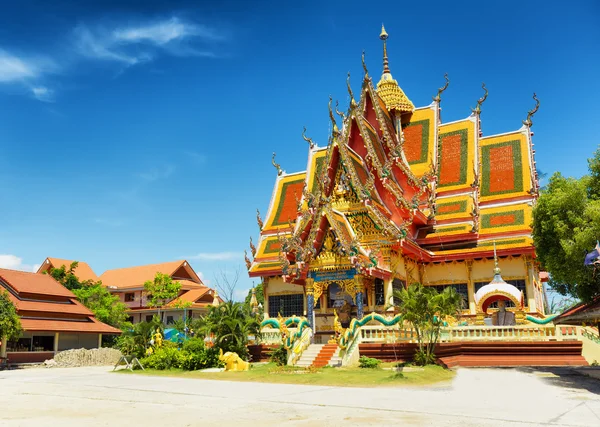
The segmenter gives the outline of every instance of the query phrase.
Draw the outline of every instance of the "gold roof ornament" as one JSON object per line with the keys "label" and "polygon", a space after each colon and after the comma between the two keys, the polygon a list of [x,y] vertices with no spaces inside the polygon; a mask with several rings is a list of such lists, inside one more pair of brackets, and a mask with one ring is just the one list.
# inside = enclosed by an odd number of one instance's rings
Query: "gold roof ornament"
{"label": "gold roof ornament", "polygon": [[212,306],[214,306],[216,307],[220,305],[219,296],[217,291],[215,290],[213,298]]}
{"label": "gold roof ornament", "polygon": [[532,119],[535,114],[538,110],[540,105],[540,101],[537,97],[536,93],[533,93],[533,98],[536,102],[536,104],[534,108],[528,112],[527,118],[523,122],[523,124],[531,128],[533,124]]}
{"label": "gold roof ornament", "polygon": [[413,104],[403,91],[399,86],[396,80],[394,80],[390,71],[387,53],[387,45],[386,41],[389,37],[382,23],[382,30],[379,38],[383,41],[383,72],[380,80],[377,84],[377,93],[384,102],[388,110],[396,110],[400,112],[413,112],[415,108]]}

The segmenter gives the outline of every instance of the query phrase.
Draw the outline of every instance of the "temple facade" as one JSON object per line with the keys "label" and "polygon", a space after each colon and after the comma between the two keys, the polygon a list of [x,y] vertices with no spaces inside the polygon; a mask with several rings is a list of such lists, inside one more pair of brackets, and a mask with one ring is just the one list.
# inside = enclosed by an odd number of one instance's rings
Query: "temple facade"
{"label": "temple facade", "polygon": [[382,27],[383,55],[383,73],[375,85],[363,60],[364,76],[360,92],[355,98],[348,76],[349,108],[342,113],[328,101],[332,132],[327,147],[319,147],[303,133],[309,147],[306,171],[285,174],[272,156],[277,175],[271,201],[264,219],[256,212],[260,233],[256,246],[250,242],[252,258],[246,257],[249,276],[262,278],[265,300],[265,312],[270,316],[306,315],[313,328],[317,342],[326,340],[334,332],[333,309],[348,310],[351,317],[361,318],[365,312],[388,312],[394,310],[393,290],[417,282],[441,290],[452,286],[463,298],[462,320],[472,324],[490,324],[501,300],[518,324],[526,322],[526,317],[545,317],[545,295],[531,235],[532,209],[539,191],[532,139],[532,118],[539,105],[534,93],[536,104],[518,129],[497,135],[484,135],[481,130],[480,112],[487,95],[487,88],[469,115],[462,120],[446,123],[441,121],[440,104],[449,83],[448,77],[429,105],[416,108],[393,77],[388,63],[386,30]]}

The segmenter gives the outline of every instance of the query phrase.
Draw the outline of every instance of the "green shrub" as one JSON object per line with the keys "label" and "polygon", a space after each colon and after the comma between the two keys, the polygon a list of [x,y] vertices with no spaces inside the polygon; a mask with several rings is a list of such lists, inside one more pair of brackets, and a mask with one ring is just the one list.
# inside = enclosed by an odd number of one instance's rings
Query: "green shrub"
{"label": "green shrub", "polygon": [[146,368],[161,370],[166,370],[174,368],[180,368],[184,359],[184,353],[175,348],[169,346],[157,349],[154,353],[146,357],[141,360],[142,365]]}
{"label": "green shrub", "polygon": [[359,359],[359,367],[361,368],[365,368],[374,369],[379,368],[379,366],[381,362],[377,359],[371,358],[365,356],[361,356]]}
{"label": "green shrub", "polygon": [[219,353],[213,349],[204,349],[203,351],[199,351],[192,353],[184,352],[182,357],[181,366],[182,369],[191,371],[209,368],[218,367],[222,364],[221,363],[218,358],[219,357]]}
{"label": "green shrub", "polygon": [[189,339],[183,343],[182,350],[188,353],[192,354],[199,353],[203,353],[206,349],[204,341],[202,338],[195,337]]}
{"label": "green shrub", "polygon": [[419,366],[423,366],[431,364],[435,364],[436,359],[434,354],[430,353],[429,353],[423,349],[424,350],[417,350],[413,358],[414,363]]}
{"label": "green shrub", "polygon": [[274,363],[278,366],[283,366],[287,365],[288,354],[287,351],[283,345],[280,345],[279,347],[269,352],[270,357],[270,361]]}

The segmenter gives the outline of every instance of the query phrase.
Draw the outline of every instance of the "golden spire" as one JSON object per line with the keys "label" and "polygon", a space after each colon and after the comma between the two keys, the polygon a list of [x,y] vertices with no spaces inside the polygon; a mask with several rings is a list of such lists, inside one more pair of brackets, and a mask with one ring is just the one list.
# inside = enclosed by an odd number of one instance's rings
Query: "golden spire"
{"label": "golden spire", "polygon": [[495,263],[494,274],[496,275],[500,275],[501,271],[498,264],[498,260],[496,250],[496,243],[495,240],[493,244],[494,246],[494,265]]}
{"label": "golden spire", "polygon": [[386,33],[383,23],[382,28],[380,36],[380,38],[383,42],[383,73],[390,73],[388,60],[387,51],[386,41],[388,37],[387,31]]}
{"label": "golden spire", "polygon": [[392,76],[389,67],[389,63],[387,53],[387,39],[389,37],[382,23],[382,28],[380,38],[383,42],[383,71],[382,76],[377,85],[377,93],[384,102],[389,111],[394,109],[400,112],[413,112],[415,108],[413,104],[404,93]]}

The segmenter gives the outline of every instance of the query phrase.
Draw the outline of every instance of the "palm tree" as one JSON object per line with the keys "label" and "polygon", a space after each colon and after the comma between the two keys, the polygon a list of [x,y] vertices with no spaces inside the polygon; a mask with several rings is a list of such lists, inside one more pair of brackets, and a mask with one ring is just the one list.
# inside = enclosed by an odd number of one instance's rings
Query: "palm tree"
{"label": "palm tree", "polygon": [[411,323],[417,336],[418,351],[415,355],[415,363],[424,365],[435,362],[434,349],[438,342],[441,328],[444,324],[444,317],[458,315],[461,305],[461,296],[451,287],[445,288],[443,292],[439,293],[432,287],[425,287],[419,283],[415,283],[406,288],[394,290],[394,300],[398,302],[398,309],[404,320]]}
{"label": "palm tree", "polygon": [[247,359],[248,355],[247,345],[248,341],[248,336],[252,335],[257,336],[260,332],[260,324],[256,318],[251,313],[247,306],[239,302],[227,301],[217,306],[210,306],[208,313],[197,321],[195,325],[198,334],[205,337],[214,336],[214,345],[225,352],[229,351],[238,353],[241,358]]}

